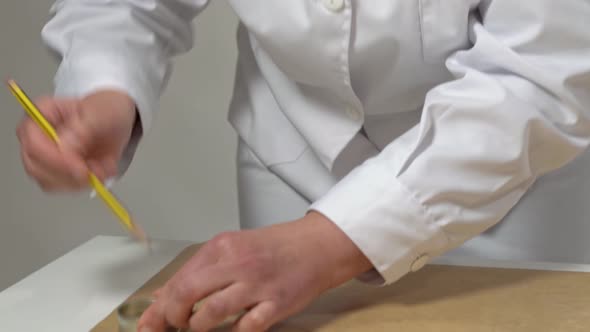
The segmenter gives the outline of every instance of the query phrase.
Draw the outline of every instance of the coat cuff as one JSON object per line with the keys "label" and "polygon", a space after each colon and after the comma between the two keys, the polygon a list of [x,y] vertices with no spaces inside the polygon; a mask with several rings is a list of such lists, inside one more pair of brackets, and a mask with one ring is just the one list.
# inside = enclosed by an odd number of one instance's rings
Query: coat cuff
{"label": "coat cuff", "polygon": [[409,272],[417,271],[434,257],[448,249],[449,242],[441,227],[437,225],[425,206],[419,203],[414,193],[407,188],[388,170],[374,160],[369,160],[351,172],[331,189],[327,194],[311,205],[310,209],[320,212],[337,225],[355,244],[372,263],[375,268],[357,279],[369,283],[384,284],[393,283]]}

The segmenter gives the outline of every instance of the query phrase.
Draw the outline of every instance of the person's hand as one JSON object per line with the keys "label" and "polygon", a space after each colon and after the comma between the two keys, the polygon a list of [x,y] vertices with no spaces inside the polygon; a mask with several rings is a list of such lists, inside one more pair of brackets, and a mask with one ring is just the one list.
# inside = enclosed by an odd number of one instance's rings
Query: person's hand
{"label": "person's hand", "polygon": [[[209,331],[228,318],[245,311],[233,324],[234,331],[245,332],[266,330],[276,323],[300,311],[324,291],[337,286],[370,269],[372,265],[349,238],[333,223],[317,212],[311,212],[305,217],[295,221],[258,229],[221,234],[205,244],[157,293],[155,301],[143,314],[138,324],[140,332],[162,332],[169,328],[190,328],[193,332]],[[199,308],[193,315],[193,305],[204,299]]]}
{"label": "person's hand", "polygon": [[88,187],[88,171],[91,170],[102,180],[116,175],[118,162],[129,140],[135,120],[135,105],[131,98],[125,94],[114,90],[103,90],[79,99],[62,99],[51,97],[40,98],[35,104],[47,119],[55,128],[60,138],[59,146],[54,142],[26,115],[17,128],[17,134],[21,147],[21,158],[27,174],[35,180],[45,192],[68,191],[78,191]]}

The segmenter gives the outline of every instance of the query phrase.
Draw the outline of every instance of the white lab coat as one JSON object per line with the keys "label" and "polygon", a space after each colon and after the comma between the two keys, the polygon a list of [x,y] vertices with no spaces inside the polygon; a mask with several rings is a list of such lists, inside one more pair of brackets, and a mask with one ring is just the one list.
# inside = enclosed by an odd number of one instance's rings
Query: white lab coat
{"label": "white lab coat", "polygon": [[[515,205],[520,209],[498,227],[457,250],[479,255],[583,260],[590,264],[590,246],[583,243],[589,227],[580,214],[567,214],[574,200],[579,213],[586,212],[584,196],[578,191],[586,179],[568,177],[568,170],[562,167],[583,154],[590,140],[590,3],[586,0],[305,0],[291,1],[229,0],[240,20],[238,35],[239,59],[229,117],[242,142],[265,167],[274,172],[318,210],[335,222],[369,258],[386,284],[479,235],[505,218]],[[191,49],[193,40],[191,20],[206,7],[206,0],[62,0],[53,5],[53,16],[43,30],[44,41],[63,58],[56,76],[56,94],[80,96],[105,86],[122,88],[136,100],[144,132],[148,130],[170,70],[170,58]],[[558,169],[564,177],[545,181],[540,188],[530,189],[540,177]],[[573,256],[563,255],[564,244],[576,247]],[[526,195],[527,207],[517,204]],[[584,173],[588,167],[581,165],[576,172]]]}

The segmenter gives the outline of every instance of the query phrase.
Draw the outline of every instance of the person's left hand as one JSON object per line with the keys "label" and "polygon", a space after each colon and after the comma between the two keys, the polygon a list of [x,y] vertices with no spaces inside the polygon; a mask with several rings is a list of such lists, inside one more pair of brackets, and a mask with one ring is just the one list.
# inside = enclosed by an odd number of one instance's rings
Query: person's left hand
{"label": "person's left hand", "polygon": [[[234,324],[234,331],[264,331],[276,323],[301,310],[320,294],[349,280],[370,269],[371,265],[369,261],[346,235],[332,222],[317,212],[310,212],[304,218],[290,222],[253,230],[224,233],[207,242],[158,292],[155,301],[142,316],[138,324],[140,332],[164,332],[168,327],[189,328],[195,332],[212,330],[227,318],[246,310]],[[194,315],[192,311],[194,304],[205,299]]]}

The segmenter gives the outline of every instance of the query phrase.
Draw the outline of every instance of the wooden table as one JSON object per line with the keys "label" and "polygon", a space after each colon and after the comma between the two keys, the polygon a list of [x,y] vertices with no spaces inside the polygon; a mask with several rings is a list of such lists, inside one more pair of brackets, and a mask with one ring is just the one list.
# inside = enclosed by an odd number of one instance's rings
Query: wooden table
{"label": "wooden table", "polygon": [[[443,265],[429,265],[418,272],[409,274],[398,282],[388,287],[373,287],[354,282],[325,294],[303,312],[277,326],[274,330],[283,332],[296,331],[356,331],[452,332],[558,331],[588,331],[590,326],[590,265],[558,264],[538,262],[518,262],[470,261],[463,259],[436,260]],[[172,260],[192,243],[181,241],[154,241],[154,252],[149,254],[124,237],[99,236],[87,242],[20,281],[0,293],[0,331],[20,332],[43,331],[76,332],[91,330],[117,332],[116,323],[109,314],[133,294],[138,295],[148,293],[166,280],[196,248],[187,249],[177,260]]]}
{"label": "wooden table", "polygon": [[[550,271],[544,270],[443,265],[429,265],[418,272],[409,274],[398,282],[386,287],[378,287],[352,282],[325,294],[304,311],[274,327],[273,331],[289,332],[310,331],[333,332],[357,331],[386,332],[396,331],[413,332],[443,331],[464,332],[545,331],[557,332],[590,331],[590,273],[566,271]],[[130,297],[148,296],[168,279],[196,250],[198,246],[191,246],[185,250],[171,263]],[[117,332],[117,316],[113,313],[94,328],[93,332]]]}

